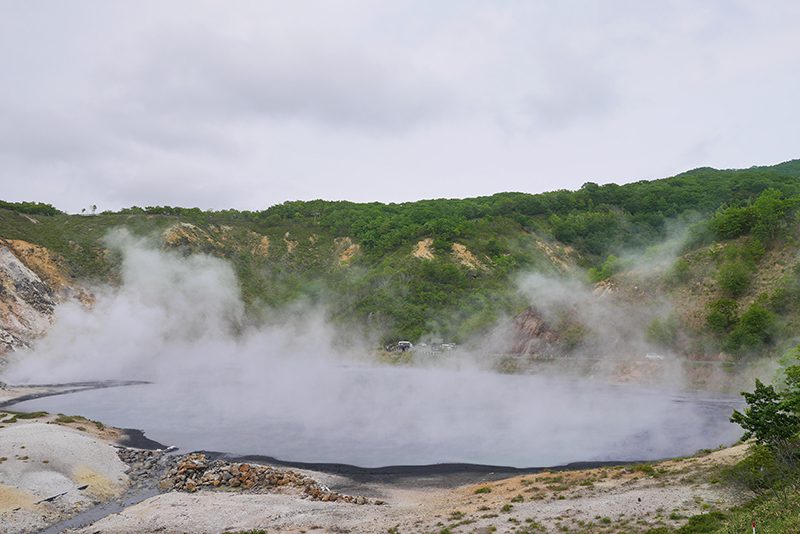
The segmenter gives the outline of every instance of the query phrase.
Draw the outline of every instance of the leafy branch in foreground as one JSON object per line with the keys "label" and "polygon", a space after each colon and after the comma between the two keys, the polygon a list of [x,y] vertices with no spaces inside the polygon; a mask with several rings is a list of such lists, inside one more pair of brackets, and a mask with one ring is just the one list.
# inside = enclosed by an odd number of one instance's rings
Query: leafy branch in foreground
{"label": "leafy branch in foreground", "polygon": [[755,390],[751,393],[742,393],[748,405],[743,411],[734,411],[731,421],[740,425],[745,431],[744,439],[754,438],[755,443],[750,449],[748,456],[738,464],[729,469],[728,476],[758,494],[770,491],[784,499],[788,499],[787,488],[794,488],[795,493],[800,481],[800,401],[800,364],[786,367],[783,387],[777,389],[771,385],[766,385],[757,379]]}
{"label": "leafy branch in foreground", "polygon": [[757,443],[773,448],[796,436],[800,430],[800,414],[797,410],[800,396],[800,366],[794,366],[787,369],[787,390],[779,392],[771,385],[766,385],[756,378],[755,390],[751,393],[745,392],[741,393],[749,406],[742,412],[735,410],[730,420],[738,424],[745,430],[744,439],[754,438]]}

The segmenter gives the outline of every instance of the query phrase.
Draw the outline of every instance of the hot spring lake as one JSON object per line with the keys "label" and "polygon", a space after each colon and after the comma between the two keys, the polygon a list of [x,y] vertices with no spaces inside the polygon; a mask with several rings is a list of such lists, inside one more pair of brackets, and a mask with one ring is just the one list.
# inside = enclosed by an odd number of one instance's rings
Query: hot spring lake
{"label": "hot spring lake", "polygon": [[741,429],[728,421],[732,410],[740,405],[738,397],[680,392],[641,387],[604,385],[587,381],[558,380],[528,375],[508,375],[477,371],[381,367],[333,366],[306,374],[245,375],[236,380],[188,375],[150,384],[89,390],[26,401],[12,406],[14,410],[82,415],[117,427],[139,429],[158,442],[179,447],[184,453],[195,450],[219,451],[239,455],[265,455],[289,462],[336,463],[367,467],[461,463],[519,467],[555,466],[573,462],[650,460],[691,454],[701,449],[731,444],[741,436]]}

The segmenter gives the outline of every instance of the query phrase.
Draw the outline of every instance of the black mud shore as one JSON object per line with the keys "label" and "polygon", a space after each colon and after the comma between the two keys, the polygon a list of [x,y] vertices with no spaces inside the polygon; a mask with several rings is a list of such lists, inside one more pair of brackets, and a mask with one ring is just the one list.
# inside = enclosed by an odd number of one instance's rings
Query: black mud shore
{"label": "black mud shore", "polygon": [[[14,388],[23,388],[38,389],[45,388],[49,390],[20,396],[0,403],[0,408],[10,408],[17,404],[27,401],[53,396],[63,395],[90,390],[148,384],[148,381],[130,380],[108,380],[106,381],[92,381],[51,384],[9,385]],[[149,450],[163,450],[169,447],[146,437],[142,430],[122,428],[123,437],[118,441],[118,445],[125,447]]]}
{"label": "black mud shore", "polygon": [[120,429],[123,433],[123,437],[117,441],[117,444],[123,447],[150,450],[164,450],[169,448],[169,447],[146,437],[143,431],[138,429],[126,429]]}
{"label": "black mud shore", "polygon": [[9,408],[19,403],[36,399],[60,395],[75,393],[88,390],[135,385],[149,384],[151,382],[146,381],[132,380],[110,380],[106,381],[77,382],[54,384],[31,384],[17,385],[7,384],[7,387],[16,388],[26,388],[35,389],[46,388],[49,390],[20,396],[0,403],[0,408]]}
{"label": "black mud shore", "polygon": [[262,455],[237,456],[219,452],[199,451],[211,458],[220,458],[227,461],[257,463],[313,471],[340,476],[348,479],[357,484],[384,484],[419,487],[451,487],[549,471],[560,471],[586,469],[614,465],[637,463],[625,461],[579,462],[558,466],[517,468],[513,467],[463,463],[446,463],[423,465],[400,465],[369,468],[346,464],[294,462],[280,460],[273,457]]}

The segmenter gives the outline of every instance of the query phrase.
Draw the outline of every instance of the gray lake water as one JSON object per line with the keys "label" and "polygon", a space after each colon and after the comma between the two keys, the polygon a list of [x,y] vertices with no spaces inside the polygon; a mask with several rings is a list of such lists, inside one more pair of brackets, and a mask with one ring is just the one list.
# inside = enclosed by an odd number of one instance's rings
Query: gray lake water
{"label": "gray lake water", "polygon": [[339,463],[365,467],[462,463],[520,467],[552,466],[581,461],[648,460],[691,454],[701,449],[730,444],[740,438],[741,429],[727,421],[733,408],[739,406],[737,398],[634,387],[610,386],[589,382],[546,379],[538,376],[506,375],[486,372],[382,367],[342,367],[311,374],[317,378],[301,382],[260,380],[252,376],[239,382],[230,380],[211,386],[208,381],[185,380],[94,390],[37,399],[17,404],[13,409],[82,415],[118,427],[142,429],[150,439],[188,451],[209,450],[243,455],[261,454],[292,462]]}

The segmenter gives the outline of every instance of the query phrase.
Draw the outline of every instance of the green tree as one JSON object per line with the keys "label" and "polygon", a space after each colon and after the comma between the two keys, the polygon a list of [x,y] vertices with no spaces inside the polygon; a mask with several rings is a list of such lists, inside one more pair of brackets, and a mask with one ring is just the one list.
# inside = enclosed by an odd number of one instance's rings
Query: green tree
{"label": "green tree", "polygon": [[743,439],[754,438],[757,443],[773,449],[796,437],[800,430],[800,366],[792,366],[786,369],[785,388],[781,391],[777,391],[774,386],[764,384],[756,378],[755,389],[752,393],[744,392],[742,394],[748,406],[742,412],[735,410],[730,421],[739,424],[745,431]]}
{"label": "green tree", "polygon": [[759,238],[767,242],[775,238],[779,231],[784,221],[786,212],[789,205],[783,198],[782,192],[776,189],[771,188],[762,192],[753,204],[752,209],[754,213],[755,223],[753,229],[753,233]]}
{"label": "green tree", "polygon": [[709,226],[718,239],[732,239],[740,236],[749,233],[755,223],[755,214],[752,208],[748,206],[746,207],[730,207],[719,210],[710,221]]}

